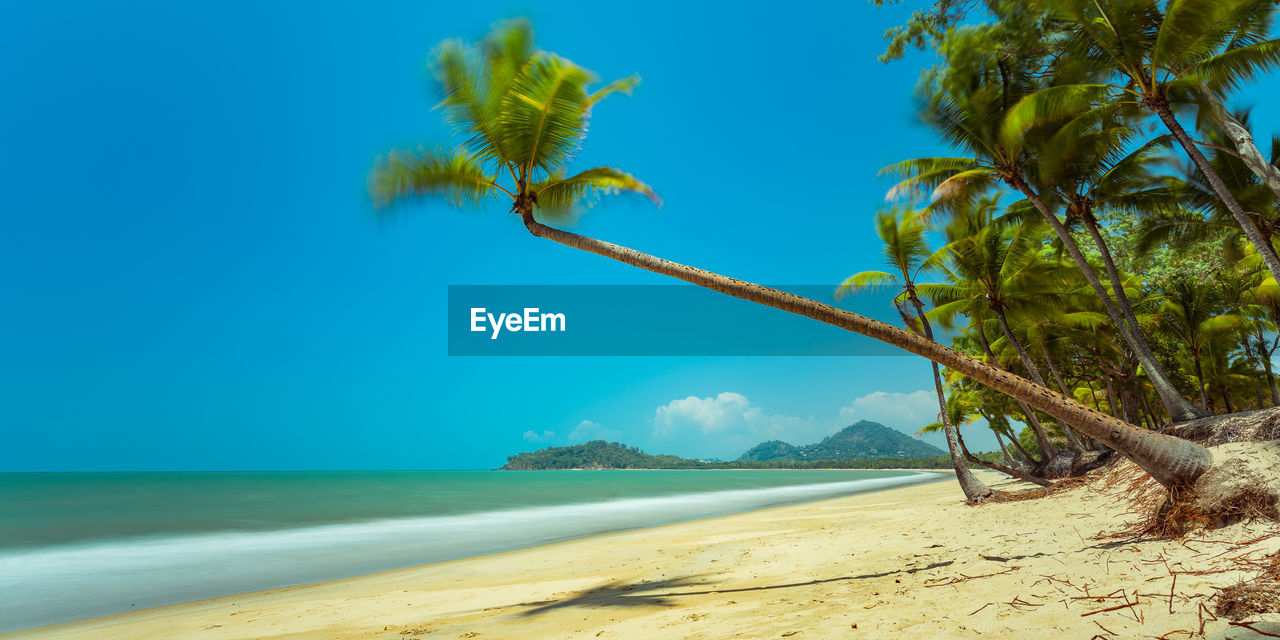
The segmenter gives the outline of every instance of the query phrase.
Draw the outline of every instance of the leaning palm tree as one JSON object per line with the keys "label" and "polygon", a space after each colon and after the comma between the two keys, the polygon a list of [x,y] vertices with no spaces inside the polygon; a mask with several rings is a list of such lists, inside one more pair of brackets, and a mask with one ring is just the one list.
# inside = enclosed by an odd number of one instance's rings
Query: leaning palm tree
{"label": "leaning palm tree", "polygon": [[1037,167],[1036,156],[1053,132],[1091,110],[1086,106],[1072,112],[1050,107],[1062,98],[1062,87],[1039,93],[1030,69],[1016,67],[1001,51],[960,57],[924,83],[923,117],[947,142],[969,156],[920,158],[899,162],[881,171],[900,180],[889,193],[890,198],[904,194],[927,195],[935,201],[931,207],[945,208],[950,202],[965,200],[985,190],[1001,184],[1023,195],[1050,227],[1105,308],[1127,343],[1132,347],[1154,385],[1167,412],[1177,421],[1203,416],[1178,393],[1143,340],[1136,335],[1073,236],[1033,185]]}
{"label": "leaning palm tree", "polygon": [[[1038,384],[1048,387],[1039,368],[1032,360],[1010,325],[1008,313],[1024,304],[1046,301],[1046,293],[1052,289],[1054,267],[1038,259],[1034,251],[1038,233],[1033,223],[1016,226],[995,223],[991,216],[997,200],[990,199],[964,209],[947,229],[948,244],[939,251],[939,263],[946,265],[945,271],[952,283],[947,285],[933,285],[926,288],[932,298],[941,304],[932,313],[939,318],[969,312],[977,305],[983,305],[997,321],[998,330],[1015,353],[1027,374]],[[1043,453],[1052,460],[1058,450],[1048,439],[1033,411],[1023,404],[1022,409]],[[1082,451],[1067,425],[1059,425],[1077,454]]]}
{"label": "leaning palm tree", "polygon": [[1280,281],[1280,256],[1261,233],[1174,114],[1174,105],[1200,100],[1203,93],[1214,99],[1280,62],[1280,40],[1267,38],[1274,6],[1273,0],[1170,0],[1162,6],[1155,0],[1062,0],[1047,4],[1052,14],[1076,26],[1072,47],[1081,63],[1114,75],[1115,83],[1069,85],[1048,90],[1059,105],[1068,105],[1077,98],[1098,99],[1109,94],[1115,101],[1137,104],[1154,113],[1179,143],[1252,244],[1257,247],[1271,273]]}
{"label": "leaning palm tree", "polygon": [[[924,304],[915,290],[918,275],[931,269],[931,252],[925,239],[927,226],[921,223],[916,212],[883,211],[876,216],[877,231],[884,244],[883,249],[885,263],[895,272],[867,271],[850,276],[837,290],[837,297],[879,287],[898,287],[902,290],[894,300],[910,330],[917,324],[925,339],[934,340],[933,329],[926,316]],[[959,425],[951,421],[941,375],[937,362],[931,362],[934,382],[941,418],[941,429],[944,434],[957,479],[969,503],[982,502],[993,493],[984,483],[973,475],[959,448],[956,431]],[[905,305],[909,303],[914,310],[914,315],[906,311]]]}
{"label": "leaning palm tree", "polygon": [[430,198],[458,206],[483,206],[502,193],[511,203],[510,212],[520,217],[530,234],[739,298],[818,320],[898,347],[924,357],[1067,422],[1133,460],[1159,482],[1170,487],[1190,485],[1212,468],[1213,457],[1207,448],[1184,439],[1162,436],[1129,424],[1034,383],[971,358],[914,333],[802,297],[656,257],[632,249],[548,226],[537,218],[571,209],[584,197],[600,192],[629,191],[651,195],[653,190],[630,175],[611,168],[588,169],[571,177],[561,177],[583,140],[590,111],[602,96],[633,85],[633,81],[615,83],[593,93],[587,90],[593,78],[587,71],[551,53],[533,50],[528,26],[521,23],[500,28],[476,49],[446,42],[434,60],[444,97],[443,107],[456,130],[470,140],[465,148],[454,151],[393,152],[376,163],[370,181],[375,202],[384,205]]}

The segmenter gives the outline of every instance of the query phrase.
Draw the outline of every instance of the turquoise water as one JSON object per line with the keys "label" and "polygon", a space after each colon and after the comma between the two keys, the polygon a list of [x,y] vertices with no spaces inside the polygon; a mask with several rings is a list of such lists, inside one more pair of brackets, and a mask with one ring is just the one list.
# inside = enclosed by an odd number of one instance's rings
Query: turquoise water
{"label": "turquoise water", "polygon": [[937,478],[936,474],[878,471],[731,471],[368,472],[106,473],[0,474],[0,632],[145,607],[242,592],[344,577],[592,535],[874,490]]}

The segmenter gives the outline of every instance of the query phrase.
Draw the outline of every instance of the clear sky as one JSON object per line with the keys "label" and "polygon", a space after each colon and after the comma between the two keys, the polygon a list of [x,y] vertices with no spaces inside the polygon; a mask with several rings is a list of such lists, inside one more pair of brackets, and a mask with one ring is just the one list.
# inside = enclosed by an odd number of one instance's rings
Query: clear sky
{"label": "clear sky", "polygon": [[779,438],[803,445],[863,417],[910,433],[936,416],[928,365],[915,357],[447,357],[444,302],[449,284],[620,284],[665,282],[660,277],[534,238],[502,207],[477,215],[423,206],[388,224],[375,220],[365,189],[366,173],[380,151],[445,139],[424,66],[431,48],[446,37],[479,38],[501,17],[531,16],[539,43],[609,79],[637,72],[645,79],[633,97],[613,97],[597,108],[578,168],[611,163],[655,185],[667,204],[620,201],[593,209],[576,230],[669,258],[763,283],[822,284],[881,264],[871,220],[888,186],[874,174],[889,162],[943,151],[930,132],[915,124],[911,91],[926,55],[880,65],[883,30],[903,21],[911,7],[879,10],[860,2],[710,9],[697,3],[455,2],[302,3],[176,2],[52,2],[8,3],[0,10],[0,432],[0,470],[493,468],[518,451],[603,437],[682,456],[733,458],[761,439]]}

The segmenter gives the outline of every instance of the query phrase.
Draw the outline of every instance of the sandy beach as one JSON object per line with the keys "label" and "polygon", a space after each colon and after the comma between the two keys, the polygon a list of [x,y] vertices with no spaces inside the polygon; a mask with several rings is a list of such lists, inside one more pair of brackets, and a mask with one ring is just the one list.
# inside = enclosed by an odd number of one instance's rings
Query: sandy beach
{"label": "sandy beach", "polygon": [[[231,596],[116,615],[11,634],[15,639],[330,638],[340,639],[489,638],[1188,638],[1203,627],[1206,638],[1267,637],[1210,615],[1214,591],[1253,574],[1232,569],[1231,559],[1275,553],[1280,544],[1275,523],[1239,524],[1172,542],[1106,538],[1131,518],[1117,491],[1098,482],[1032,500],[968,507],[951,480],[603,536],[312,585]],[[1248,617],[1260,631],[1280,634],[1280,615]],[[1008,492],[1027,488],[986,471],[982,479]]]}

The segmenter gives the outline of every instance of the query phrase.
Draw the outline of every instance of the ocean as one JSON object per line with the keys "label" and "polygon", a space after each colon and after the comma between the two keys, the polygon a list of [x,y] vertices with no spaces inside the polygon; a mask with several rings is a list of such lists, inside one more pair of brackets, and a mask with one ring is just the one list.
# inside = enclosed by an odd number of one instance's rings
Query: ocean
{"label": "ocean", "polygon": [[339,578],[606,533],[881,489],[940,478],[938,474],[893,471],[697,470],[691,471],[530,471],[66,473],[0,473],[0,632],[191,600]]}

